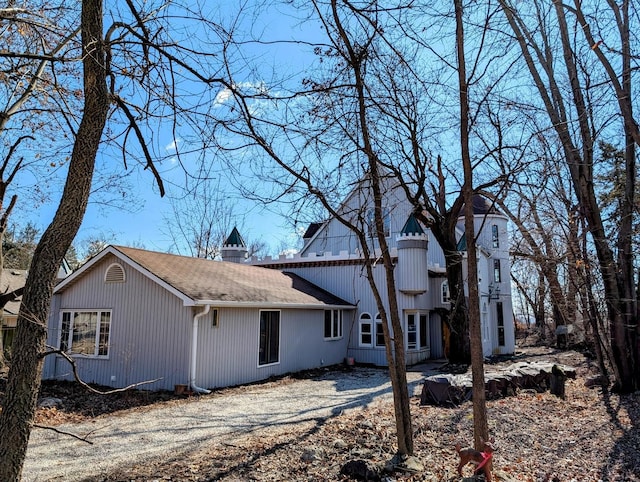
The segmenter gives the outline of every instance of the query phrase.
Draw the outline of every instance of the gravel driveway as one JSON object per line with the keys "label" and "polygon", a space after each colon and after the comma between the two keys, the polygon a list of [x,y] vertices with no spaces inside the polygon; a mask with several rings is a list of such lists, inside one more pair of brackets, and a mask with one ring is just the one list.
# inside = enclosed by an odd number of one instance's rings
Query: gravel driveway
{"label": "gravel driveway", "polygon": [[[364,406],[374,401],[392,397],[387,370],[358,367],[350,372],[332,371],[316,379],[289,379],[284,383],[253,385],[201,397],[187,402],[140,409],[123,414],[98,417],[88,422],[62,425],[56,428],[82,436],[88,435],[89,444],[48,430],[34,429],[30,439],[26,461],[23,472],[23,481],[77,481],[89,476],[110,472],[116,468],[169,454],[176,454],[213,440],[227,441],[262,428],[329,418],[348,410]],[[407,374],[411,394],[416,396],[421,388],[420,381],[434,369],[434,365],[423,365]]]}

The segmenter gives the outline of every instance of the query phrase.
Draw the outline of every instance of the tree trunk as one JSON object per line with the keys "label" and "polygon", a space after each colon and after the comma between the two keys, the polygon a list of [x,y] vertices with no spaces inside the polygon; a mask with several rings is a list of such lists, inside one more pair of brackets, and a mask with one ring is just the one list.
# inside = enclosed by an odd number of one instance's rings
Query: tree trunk
{"label": "tree trunk", "polygon": [[46,326],[56,276],[65,254],[82,222],[89,196],[96,155],[105,125],[109,107],[109,96],[106,83],[105,58],[102,17],[102,0],[83,0],[81,17],[83,56],[85,107],[71,156],[67,178],[60,203],[53,220],[43,235],[35,251],[23,296],[14,343],[14,353],[8,379],[6,394],[0,419],[0,480],[10,482],[20,480],[37,401],[47,334]]}
{"label": "tree trunk", "polygon": [[459,364],[471,364],[471,351],[469,331],[470,327],[469,323],[468,308],[464,288],[464,278],[462,266],[463,256],[456,252],[457,261],[449,263],[449,258],[447,261],[447,280],[450,292],[451,302],[451,308],[449,313],[449,317],[451,329],[450,344],[450,350],[448,359],[450,363]]}
{"label": "tree trunk", "polygon": [[[628,269],[619,263],[629,263],[629,255],[626,227],[622,227],[618,247],[620,258],[616,259],[602,220],[602,214],[594,190],[593,167],[593,129],[590,125],[591,109],[585,102],[584,89],[580,82],[580,72],[576,63],[576,55],[571,42],[575,37],[567,24],[564,4],[558,0],[553,1],[564,62],[570,87],[571,107],[567,108],[563,91],[554,76],[555,68],[554,59],[536,43],[513,8],[505,0],[500,0],[500,4],[521,48],[522,53],[551,122],[561,144],[581,211],[592,237],[601,270],[611,337],[610,343],[617,390],[627,393],[640,389],[640,347],[638,343],[638,325],[635,294],[629,287],[635,285]],[[582,12],[580,2],[575,2],[576,8],[571,10],[577,17],[583,32],[606,72],[610,82],[615,89],[620,113],[624,120],[625,135],[640,145],[640,134],[630,109],[632,101],[630,85],[625,84],[625,75],[629,74],[625,58],[628,54],[626,47],[628,31],[627,14],[616,13],[616,17],[624,20],[619,26],[622,42],[623,85],[619,83],[618,76],[591,36],[589,27]],[[635,158],[629,157],[627,161],[627,176],[635,174]],[[575,129],[565,114],[570,110],[574,110],[578,125]],[[625,194],[622,203],[633,203],[634,199]],[[579,144],[573,142],[574,129],[579,138]],[[625,181],[632,184],[636,181],[634,175]],[[532,50],[542,66],[535,64]],[[611,8],[618,8],[616,2],[608,2]],[[545,73],[548,83],[544,82],[541,71]],[[628,6],[626,0],[623,4],[623,12]]]}
{"label": "tree trunk", "polygon": [[489,439],[485,389],[479,302],[477,252],[475,242],[475,235],[473,201],[474,192],[473,187],[473,172],[469,142],[469,117],[468,84],[466,76],[466,65],[464,45],[463,12],[462,0],[454,0],[456,21],[456,38],[460,109],[460,133],[461,155],[464,173],[464,180],[462,191],[465,204],[465,234],[467,242],[467,253],[469,304],[469,330],[471,353],[472,375],[472,390],[474,425],[474,444],[477,450],[483,450],[483,441]]}

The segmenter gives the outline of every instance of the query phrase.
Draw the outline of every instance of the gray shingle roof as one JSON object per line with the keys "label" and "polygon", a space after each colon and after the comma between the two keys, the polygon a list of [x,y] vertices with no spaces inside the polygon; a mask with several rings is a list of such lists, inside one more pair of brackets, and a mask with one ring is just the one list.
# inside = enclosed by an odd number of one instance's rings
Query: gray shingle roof
{"label": "gray shingle roof", "polygon": [[188,257],[119,246],[111,247],[189,298],[196,301],[278,304],[283,305],[306,305],[320,307],[328,305],[349,307],[353,305],[294,274],[266,268],[227,262]]}

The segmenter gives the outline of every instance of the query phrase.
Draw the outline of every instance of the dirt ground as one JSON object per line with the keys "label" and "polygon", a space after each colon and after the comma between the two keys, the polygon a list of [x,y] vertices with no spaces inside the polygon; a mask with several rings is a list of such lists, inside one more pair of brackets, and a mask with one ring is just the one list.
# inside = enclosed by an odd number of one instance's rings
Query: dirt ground
{"label": "dirt ground", "polygon": [[[490,429],[499,447],[494,457],[493,481],[640,481],[640,393],[622,396],[603,391],[600,387],[586,388],[585,380],[596,373],[593,360],[578,351],[560,351],[539,347],[518,351],[517,361],[554,361],[577,368],[577,379],[567,381],[565,400],[544,392],[521,390],[511,397],[487,401]],[[94,477],[86,481],[209,481],[349,480],[339,472],[345,463],[352,460],[365,460],[380,470],[393,456],[395,448],[395,429],[392,402],[379,402],[358,410],[320,421],[308,422],[253,434],[232,440],[215,440],[194,452],[173,454],[134,466],[122,467],[115,472]],[[411,400],[415,453],[426,469],[418,474],[379,472],[383,480],[430,481],[461,481],[456,472],[458,460],[454,447],[457,442],[467,445],[472,439],[472,410],[470,402],[454,408],[420,406],[418,397]],[[44,383],[41,396],[62,399],[61,408],[39,408],[36,424],[50,426],[86,420],[101,414],[119,415],[150,404],[193,403],[184,395],[133,391],[106,396],[90,394],[71,383]],[[472,471],[470,466],[463,473],[469,481]],[[314,377],[313,371],[298,376]],[[280,381],[286,383],[291,381],[289,377]]]}

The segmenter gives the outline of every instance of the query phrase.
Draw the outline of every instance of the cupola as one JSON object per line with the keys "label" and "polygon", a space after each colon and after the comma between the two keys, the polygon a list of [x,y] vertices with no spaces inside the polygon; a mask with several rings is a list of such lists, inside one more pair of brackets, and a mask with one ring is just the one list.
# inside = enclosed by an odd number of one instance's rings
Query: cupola
{"label": "cupola", "polygon": [[239,263],[243,263],[246,259],[248,251],[245,243],[242,237],[235,226],[223,245],[221,250],[222,260],[225,261]]}

